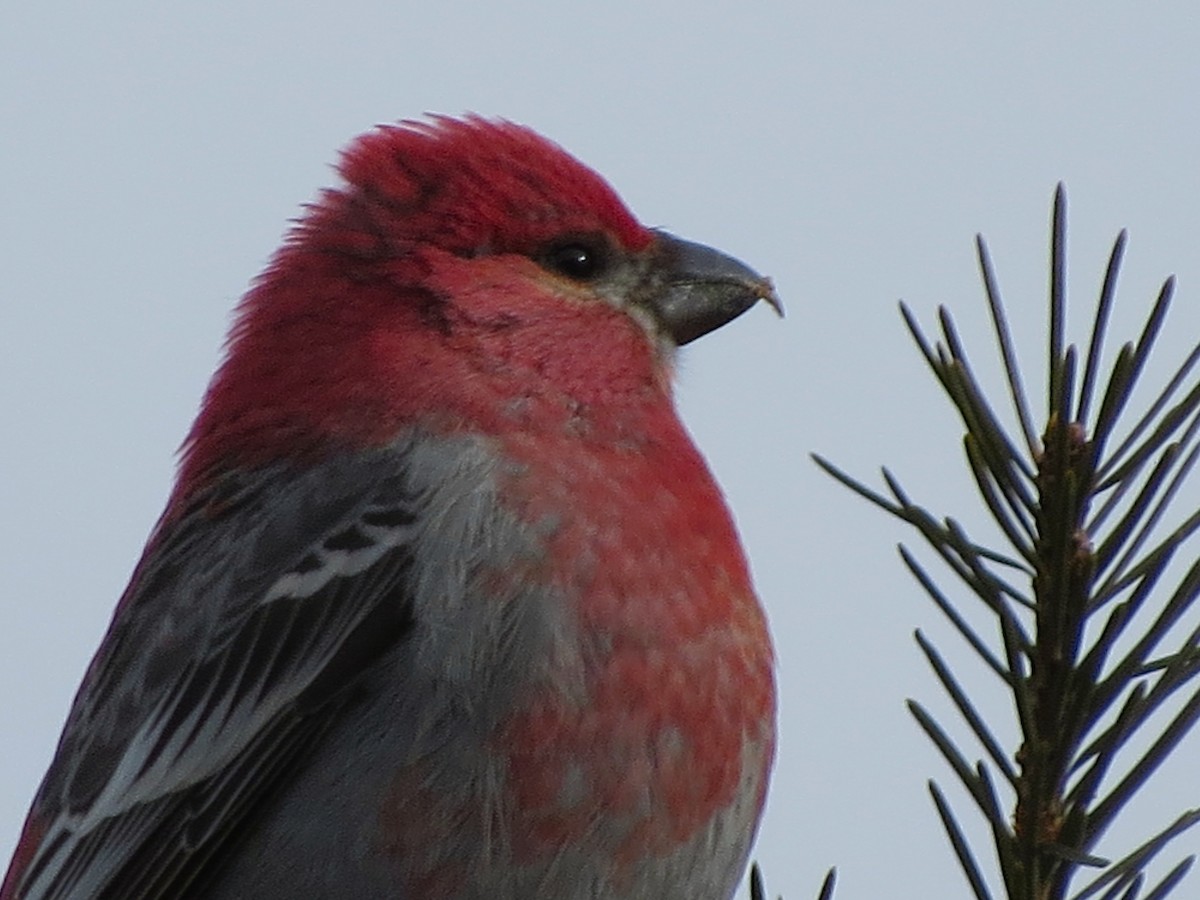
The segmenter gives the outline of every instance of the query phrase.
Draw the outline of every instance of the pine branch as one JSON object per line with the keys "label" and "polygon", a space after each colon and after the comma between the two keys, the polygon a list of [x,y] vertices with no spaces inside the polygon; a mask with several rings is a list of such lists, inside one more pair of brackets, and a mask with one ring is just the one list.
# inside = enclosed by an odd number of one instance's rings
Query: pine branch
{"label": "pine branch", "polygon": [[[1180,487],[1200,457],[1200,383],[1194,375],[1200,344],[1131,425],[1126,414],[1169,311],[1175,281],[1166,280],[1139,338],[1119,349],[1104,381],[1104,348],[1127,236],[1122,231],[1112,249],[1083,360],[1067,338],[1066,202],[1061,184],[1053,201],[1044,425],[1037,432],[992,262],[982,237],[977,240],[979,262],[1015,422],[1011,435],[980,387],[948,310],[938,310],[941,339],[931,344],[911,310],[901,304],[901,314],[922,356],[963,421],[965,458],[983,503],[1006,543],[997,549],[978,545],[952,518],[939,519],[912,501],[895,477],[884,469],[885,493],[872,489],[818,456],[818,466],[864,499],[911,525],[993,620],[995,632],[991,638],[969,625],[960,601],[938,585],[908,549],[900,548],[905,564],[965,642],[1012,693],[1021,743],[1007,751],[934,644],[918,630],[916,641],[984,759],[973,763],[946,729],[921,705],[910,700],[909,707],[991,830],[999,879],[993,887],[941,789],[930,781],[933,801],[973,895],[981,900],[1005,894],[1010,900],[1165,898],[1184,879],[1193,859],[1182,860],[1146,891],[1149,867],[1177,836],[1200,821],[1200,811],[1192,809],[1113,863],[1094,854],[1102,835],[1200,718],[1200,627],[1196,601],[1200,591],[1200,562],[1171,587],[1162,586],[1177,552],[1200,525],[1200,511],[1167,528]],[[1092,873],[1089,884],[1071,894],[1080,872]],[[1009,807],[1007,814],[995,789],[998,782]],[[1167,703],[1174,714],[1162,725]]]}

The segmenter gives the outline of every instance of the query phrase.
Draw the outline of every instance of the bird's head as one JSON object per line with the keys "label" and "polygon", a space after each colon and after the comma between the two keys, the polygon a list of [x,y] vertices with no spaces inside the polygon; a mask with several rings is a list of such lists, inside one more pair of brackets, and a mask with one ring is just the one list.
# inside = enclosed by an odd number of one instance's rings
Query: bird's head
{"label": "bird's head", "polygon": [[338,167],[344,182],[313,202],[240,308],[227,353],[185,449],[183,479],[278,455],[281,443],[295,456],[319,452],[331,443],[376,444],[413,422],[429,428],[492,430],[553,424],[583,408],[626,405],[651,396],[669,403],[669,372],[674,349],[734,319],[762,298],[780,309],[769,281],[725,254],[641,225],[601,177],[537,134],[507,121],[437,118],[380,127],[353,142]]}

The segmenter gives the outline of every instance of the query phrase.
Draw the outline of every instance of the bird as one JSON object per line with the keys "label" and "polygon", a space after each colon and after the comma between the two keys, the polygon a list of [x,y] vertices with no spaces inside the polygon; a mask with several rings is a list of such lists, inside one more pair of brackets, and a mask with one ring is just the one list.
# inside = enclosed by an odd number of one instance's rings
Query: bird
{"label": "bird", "polygon": [[237,309],[224,354],[181,449],[175,484],[73,702],[55,754],[29,810],[0,900],[312,898],[478,900],[725,900],[737,889],[762,810],[775,748],[774,647],[725,498],[676,411],[673,388],[678,349],[764,302],[783,314],[773,283],[731,256],[640,223],[602,177],[532,129],[500,118],[432,116],[373,127],[342,152],[337,183],[308,204]]}

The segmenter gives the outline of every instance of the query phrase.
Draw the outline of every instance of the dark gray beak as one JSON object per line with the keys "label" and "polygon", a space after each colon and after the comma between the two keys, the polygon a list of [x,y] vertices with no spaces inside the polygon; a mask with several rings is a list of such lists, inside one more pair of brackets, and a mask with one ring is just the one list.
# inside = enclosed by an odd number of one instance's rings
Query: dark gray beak
{"label": "dark gray beak", "polygon": [[739,261],[707,246],[687,241],[660,231],[658,235],[659,269],[664,282],[649,304],[665,330],[678,346],[684,345],[730,322],[760,300],[765,300],[782,317],[783,309],[770,281]]}

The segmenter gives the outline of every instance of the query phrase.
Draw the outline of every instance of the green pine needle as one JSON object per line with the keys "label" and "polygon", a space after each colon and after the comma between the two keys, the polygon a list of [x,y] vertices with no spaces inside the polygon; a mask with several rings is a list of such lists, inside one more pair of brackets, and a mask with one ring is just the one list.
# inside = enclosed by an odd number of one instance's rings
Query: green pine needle
{"label": "green pine needle", "polygon": [[[1193,859],[1183,859],[1147,891],[1148,868],[1177,836],[1200,821],[1200,811],[1189,811],[1113,863],[1094,855],[1100,837],[1200,718],[1200,622],[1197,615],[1200,562],[1171,587],[1162,584],[1181,545],[1200,527],[1200,512],[1190,513],[1164,533],[1181,486],[1200,458],[1200,383],[1193,372],[1200,357],[1199,344],[1131,425],[1130,404],[1170,309],[1175,281],[1166,280],[1138,338],[1119,349],[1104,378],[1104,348],[1127,238],[1122,231],[1112,248],[1084,356],[1067,341],[1066,199],[1061,184],[1055,194],[1052,214],[1045,415],[1039,432],[1019,365],[992,261],[982,237],[977,240],[978,257],[1016,428],[1011,434],[982,390],[948,310],[937,311],[941,340],[931,343],[912,311],[902,304],[901,315],[923,358],[962,419],[964,455],[984,505],[1006,542],[990,549],[973,541],[953,519],[936,517],[912,501],[894,476],[884,470],[885,493],[867,486],[818,455],[813,458],[824,471],[870,503],[912,525],[960,583],[991,614],[996,629],[990,637],[967,624],[961,601],[941,587],[903,546],[905,565],[975,654],[1012,692],[1022,744],[1006,750],[940,652],[918,631],[916,641],[966,727],[965,735],[987,758],[971,763],[945,728],[915,701],[909,707],[991,829],[997,866],[992,883],[939,787],[929,782],[935,806],[974,897],[1025,900],[1164,898],[1184,879]],[[1178,709],[1164,726],[1158,713],[1172,699]],[[1179,644],[1168,644],[1184,622],[1190,634]],[[755,869],[751,897],[766,900]],[[1072,894],[1072,885],[1083,872],[1092,880]],[[832,896],[832,871],[820,897]]]}

